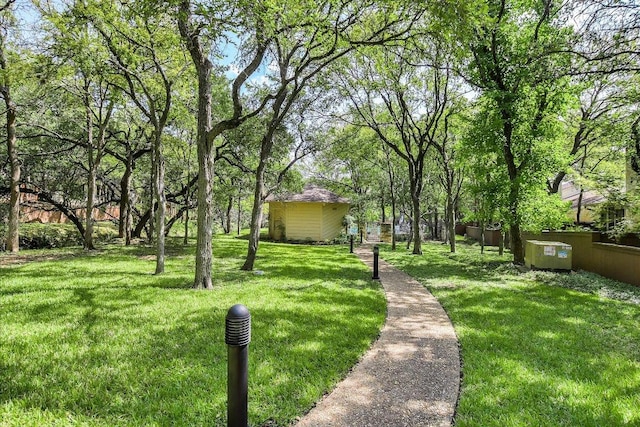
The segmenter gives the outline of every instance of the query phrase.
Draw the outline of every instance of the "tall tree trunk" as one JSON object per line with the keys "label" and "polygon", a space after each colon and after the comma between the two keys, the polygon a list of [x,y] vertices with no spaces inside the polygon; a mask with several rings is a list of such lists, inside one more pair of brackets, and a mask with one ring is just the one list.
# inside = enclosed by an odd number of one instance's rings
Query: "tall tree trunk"
{"label": "tall tree trunk", "polygon": [[396,237],[395,228],[397,220],[396,196],[395,191],[395,179],[390,158],[390,152],[389,147],[385,144],[383,144],[383,149],[386,157],[387,163],[387,173],[389,181],[389,189],[391,201],[392,219],[391,233],[392,235],[392,250],[396,250]]}
{"label": "tall tree trunk", "polygon": [[133,215],[131,197],[129,193],[129,200],[126,206],[126,211],[124,221],[125,219],[125,246],[130,246],[132,239]]}
{"label": "tall tree trunk", "polygon": [[262,156],[256,172],[256,179],[254,191],[254,199],[251,217],[248,251],[245,262],[241,268],[243,270],[249,271],[253,270],[254,265],[257,254],[259,244],[260,232],[260,228],[262,220],[262,212],[264,188],[264,177],[266,166],[266,159]]}
{"label": "tall tree trunk", "polygon": [[95,152],[93,132],[93,117],[90,104],[89,86],[89,82],[85,79],[84,94],[85,112],[87,139],[87,146],[88,168],[86,200],[85,225],[85,234],[83,237],[83,245],[85,249],[91,250],[95,249],[93,241],[93,210],[95,202],[97,167],[97,160]]}
{"label": "tall tree trunk", "polygon": [[184,230],[183,245],[187,246],[188,242],[188,237],[189,215],[189,211],[191,211],[187,208],[184,212]]}
{"label": "tall tree trunk", "polygon": [[19,158],[17,149],[16,126],[16,108],[9,94],[9,89],[7,85],[2,91],[5,99],[6,112],[7,148],[11,176],[10,183],[10,203],[8,225],[6,242],[7,250],[14,253],[19,251],[19,225],[20,203],[20,178],[21,174]]}
{"label": "tall tree trunk", "polygon": [[395,251],[396,249],[396,237],[395,228],[397,220],[396,203],[395,196],[393,193],[393,184],[392,186],[391,204],[392,206],[392,224],[391,228],[392,238],[392,250]]}
{"label": "tall tree trunk", "polygon": [[224,229],[225,234],[230,234],[231,230],[231,221],[233,205],[233,196],[229,196],[228,202],[225,213],[226,223],[226,225]]}
{"label": "tall tree trunk", "polygon": [[510,181],[510,193],[509,197],[510,205],[510,211],[511,217],[509,229],[510,237],[510,245],[513,256],[513,262],[516,264],[524,264],[524,253],[522,245],[522,239],[520,226],[521,222],[519,208],[519,185],[516,179]]}
{"label": "tall tree trunk", "polygon": [[515,223],[510,225],[509,233],[510,232],[511,249],[514,259],[514,263],[519,264],[524,264],[524,255],[520,225],[517,223]]}
{"label": "tall tree trunk", "polygon": [[99,169],[104,153],[106,142],[106,130],[110,120],[113,109],[113,103],[110,103],[104,111],[104,105],[100,105],[99,110],[98,136],[96,143],[93,133],[93,113],[90,106],[89,84],[87,82],[85,98],[85,106],[87,110],[87,134],[88,138],[87,143],[88,165],[87,194],[87,199],[85,221],[85,225],[84,247],[90,250],[94,249],[93,233],[94,227],[94,217],[93,213],[97,196],[97,177]]}
{"label": "tall tree trunk", "polygon": [[157,175],[156,160],[156,150],[152,147],[151,154],[151,179],[150,183],[149,194],[151,194],[150,201],[150,215],[149,220],[147,224],[147,241],[150,245],[154,242],[155,226],[156,215],[157,205],[157,200],[155,197],[155,184],[157,180],[156,173]]}
{"label": "tall tree trunk", "polygon": [[437,207],[434,207],[433,224],[433,234],[434,240],[438,240],[440,237],[438,225],[439,223],[439,219]]}
{"label": "tall tree trunk", "polygon": [[241,233],[241,212],[242,214],[241,205],[241,197],[242,196],[238,195],[237,206],[237,235],[239,236]]}
{"label": "tall tree trunk", "polygon": [[[11,72],[5,51],[7,44],[7,35],[5,31],[0,31],[0,67],[2,71],[0,78],[0,94],[4,100],[6,111],[7,151],[8,161],[10,168],[10,186],[9,190],[10,196],[9,214],[6,241],[7,250],[14,253],[19,251],[19,226],[20,204],[20,180],[21,174],[19,158],[17,147],[16,126],[16,106],[11,95]],[[13,1],[5,2],[3,9],[8,9],[10,14]]]}
{"label": "tall tree trunk", "polygon": [[418,255],[422,255],[421,244],[420,221],[421,220],[420,211],[420,204],[419,195],[415,194],[415,189],[412,189],[411,193],[412,203],[412,211],[413,245],[413,249],[412,254]]}
{"label": "tall tree trunk", "polygon": [[[96,184],[96,179],[97,171],[95,165],[95,160],[90,160],[89,165],[89,170],[87,184],[87,197],[85,217],[85,231],[84,242],[83,244],[85,249],[91,250],[95,249],[93,238],[94,221],[93,216],[93,212],[95,204]],[[90,159],[93,157],[92,148],[89,148],[89,155]]]}
{"label": "tall tree trunk", "polygon": [[[579,195],[577,208],[576,221],[577,224],[580,224],[580,219],[582,207],[582,202],[584,193],[584,189],[581,185]],[[580,168],[581,171],[584,171],[586,159],[587,157],[587,145],[585,145],[584,150],[584,155],[582,156]]]}
{"label": "tall tree trunk", "polygon": [[[250,233],[246,259],[241,269],[247,271],[253,270],[259,244],[265,188],[265,174],[267,167],[267,163],[271,156],[274,143],[275,130],[279,127],[291,104],[289,102],[283,109],[282,107],[287,95],[287,90],[280,90],[272,106],[272,116],[261,142],[259,162],[256,172],[255,179],[254,202],[251,217]],[[281,76],[283,75],[282,64],[280,64],[281,70]]]}
{"label": "tall tree trunk", "polygon": [[581,186],[580,190],[578,200],[576,218],[576,224],[580,224],[580,219],[582,207],[582,203],[584,191],[584,190]]}
{"label": "tall tree trunk", "polygon": [[197,72],[198,80],[197,146],[198,168],[196,265],[193,288],[198,289],[213,289],[212,276],[212,268],[213,252],[212,248],[214,219],[213,198],[214,166],[214,140],[223,130],[222,128],[214,130],[212,126],[211,112],[212,108],[211,83],[211,74],[213,66],[206,52],[202,47],[200,41],[200,30],[193,27],[191,16],[191,5],[189,0],[182,0],[179,7],[178,25],[181,36],[185,42]]}
{"label": "tall tree trunk", "polygon": [[519,183],[520,178],[518,168],[515,163],[515,158],[511,147],[513,131],[512,114],[508,108],[502,108],[501,113],[503,124],[503,134],[504,138],[503,153],[509,176],[509,208],[511,217],[509,226],[511,249],[513,256],[513,262],[516,264],[524,264],[524,253],[522,245],[522,239],[520,227],[519,196],[520,192]]}
{"label": "tall tree trunk", "polygon": [[480,240],[481,250],[481,254],[484,254],[485,246],[486,225],[487,224],[483,221],[481,221],[480,224]]}
{"label": "tall tree trunk", "polygon": [[448,238],[450,246],[450,252],[455,254],[456,250],[455,229],[455,206],[451,192],[452,190],[450,185],[447,191],[447,197],[446,216],[447,230]]}
{"label": "tall tree trunk", "polygon": [[157,202],[156,221],[156,265],[155,274],[159,274],[164,273],[165,267],[165,227],[166,205],[164,186],[165,167],[164,162],[164,157],[162,151],[162,134],[160,129],[156,129],[155,134],[154,148],[155,154],[155,170],[154,195]]}
{"label": "tall tree trunk", "polygon": [[[214,155],[205,132],[205,137],[199,141],[197,149],[198,153],[198,165],[199,169],[198,182],[197,221],[196,266],[194,288],[199,289],[213,289],[212,274],[213,248],[212,244],[213,240],[214,209],[213,204],[214,160]],[[209,121],[211,107],[209,94],[208,99],[208,108],[204,108],[203,111],[208,111],[207,117],[198,117],[198,126],[207,126],[206,122]]]}
{"label": "tall tree trunk", "polygon": [[[130,201],[130,190],[132,181],[133,167],[133,156],[129,148],[126,155],[125,170],[120,181],[120,194],[121,192],[120,203],[119,228],[118,232],[120,238],[126,238],[127,233],[130,233],[130,221],[127,220],[127,216],[130,211],[129,207]],[[126,230],[128,226],[129,231]]]}

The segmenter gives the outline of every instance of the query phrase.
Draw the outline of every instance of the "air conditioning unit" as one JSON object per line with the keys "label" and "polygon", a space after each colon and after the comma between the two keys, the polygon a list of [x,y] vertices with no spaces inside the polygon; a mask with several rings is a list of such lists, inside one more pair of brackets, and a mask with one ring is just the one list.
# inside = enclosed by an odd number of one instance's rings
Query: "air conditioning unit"
{"label": "air conditioning unit", "polygon": [[535,269],[564,270],[571,270],[572,266],[572,246],[562,242],[527,240],[525,247],[525,265],[530,268]]}

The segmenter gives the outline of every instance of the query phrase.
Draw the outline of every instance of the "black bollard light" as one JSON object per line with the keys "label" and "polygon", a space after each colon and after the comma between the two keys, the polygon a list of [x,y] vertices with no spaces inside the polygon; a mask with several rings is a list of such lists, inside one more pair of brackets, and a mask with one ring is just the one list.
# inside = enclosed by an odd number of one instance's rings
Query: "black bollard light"
{"label": "black bollard light", "polygon": [[376,244],[373,248],[373,253],[374,257],[373,264],[373,275],[372,279],[374,280],[378,280],[380,279],[379,274],[378,262],[379,256],[379,248]]}
{"label": "black bollard light", "polygon": [[228,352],[227,417],[227,427],[248,427],[248,345],[251,339],[251,316],[249,310],[244,305],[236,304],[229,309],[225,321],[225,342],[228,346]]}
{"label": "black bollard light", "polygon": [[350,253],[353,253],[354,243],[354,236],[352,235],[350,235]]}

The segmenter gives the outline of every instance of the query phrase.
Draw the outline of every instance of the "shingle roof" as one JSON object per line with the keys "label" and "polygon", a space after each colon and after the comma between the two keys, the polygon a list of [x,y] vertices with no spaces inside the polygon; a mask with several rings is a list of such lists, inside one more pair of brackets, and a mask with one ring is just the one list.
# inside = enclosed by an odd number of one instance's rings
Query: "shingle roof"
{"label": "shingle roof", "polygon": [[343,203],[348,204],[349,200],[338,195],[326,189],[313,185],[306,185],[302,193],[294,194],[272,195],[267,197],[266,202],[272,202],[276,201],[283,202],[311,202],[334,203]]}

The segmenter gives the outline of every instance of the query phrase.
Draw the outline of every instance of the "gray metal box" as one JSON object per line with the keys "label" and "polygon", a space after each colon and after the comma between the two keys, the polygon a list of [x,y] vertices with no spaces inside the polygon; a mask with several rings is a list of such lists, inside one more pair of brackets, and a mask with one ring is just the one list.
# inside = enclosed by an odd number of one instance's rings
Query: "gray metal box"
{"label": "gray metal box", "polygon": [[571,270],[572,266],[572,246],[562,242],[556,242],[532,240],[527,240],[525,247],[525,265],[530,268],[541,269],[566,270]]}

